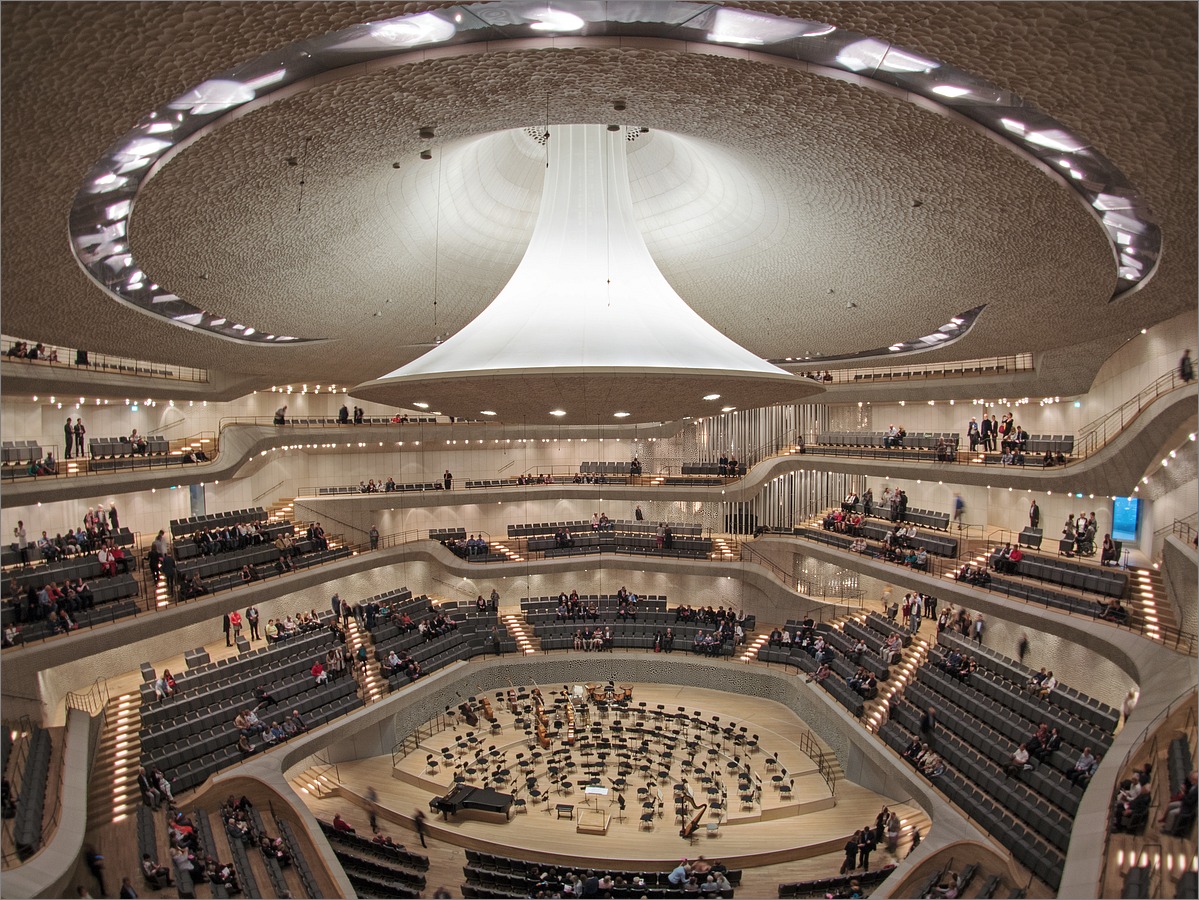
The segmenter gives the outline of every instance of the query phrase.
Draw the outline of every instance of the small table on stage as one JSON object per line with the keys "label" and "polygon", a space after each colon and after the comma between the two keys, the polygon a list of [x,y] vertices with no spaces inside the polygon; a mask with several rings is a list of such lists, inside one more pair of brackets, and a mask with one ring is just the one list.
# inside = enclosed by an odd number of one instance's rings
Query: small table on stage
{"label": "small table on stage", "polygon": [[573,820],[574,816],[574,806],[570,804],[562,804],[560,803],[556,805],[557,816],[558,820],[564,817]]}

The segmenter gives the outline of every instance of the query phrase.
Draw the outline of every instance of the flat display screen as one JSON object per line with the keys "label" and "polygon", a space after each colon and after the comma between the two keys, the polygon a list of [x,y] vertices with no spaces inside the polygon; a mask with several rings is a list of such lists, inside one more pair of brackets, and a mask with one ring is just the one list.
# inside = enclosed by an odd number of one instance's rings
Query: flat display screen
{"label": "flat display screen", "polygon": [[1136,541],[1139,524],[1140,500],[1135,498],[1118,498],[1113,501],[1112,528],[1112,539],[1120,541]]}

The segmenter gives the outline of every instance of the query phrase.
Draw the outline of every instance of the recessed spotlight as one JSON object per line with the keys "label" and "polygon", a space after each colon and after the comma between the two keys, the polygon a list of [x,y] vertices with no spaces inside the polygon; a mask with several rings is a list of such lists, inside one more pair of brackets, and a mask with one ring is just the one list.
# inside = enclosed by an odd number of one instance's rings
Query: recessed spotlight
{"label": "recessed spotlight", "polygon": [[721,395],[717,393],[713,393],[704,396],[703,399],[707,401],[711,401],[719,399]]}
{"label": "recessed spotlight", "polygon": [[731,412],[737,408],[734,406],[722,406],[722,412]]}
{"label": "recessed spotlight", "polygon": [[619,418],[624,418],[630,416],[630,413],[626,411],[619,411],[614,413],[614,417]]}
{"label": "recessed spotlight", "polygon": [[550,415],[558,417],[565,416],[566,412],[560,409],[550,410]]}
{"label": "recessed spotlight", "polygon": [[414,402],[413,406],[420,409],[428,409],[430,405],[426,402]]}
{"label": "recessed spotlight", "polygon": [[496,411],[490,410],[484,410],[480,411],[482,415],[493,416],[497,415]]}

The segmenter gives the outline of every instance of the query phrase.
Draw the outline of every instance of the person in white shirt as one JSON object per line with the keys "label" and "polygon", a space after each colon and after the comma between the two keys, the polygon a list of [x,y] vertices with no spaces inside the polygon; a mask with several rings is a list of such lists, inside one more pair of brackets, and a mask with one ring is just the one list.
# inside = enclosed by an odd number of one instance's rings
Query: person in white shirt
{"label": "person in white shirt", "polygon": [[1052,671],[1049,671],[1047,676],[1037,691],[1038,696],[1045,698],[1049,696],[1056,686],[1058,682],[1054,676]]}

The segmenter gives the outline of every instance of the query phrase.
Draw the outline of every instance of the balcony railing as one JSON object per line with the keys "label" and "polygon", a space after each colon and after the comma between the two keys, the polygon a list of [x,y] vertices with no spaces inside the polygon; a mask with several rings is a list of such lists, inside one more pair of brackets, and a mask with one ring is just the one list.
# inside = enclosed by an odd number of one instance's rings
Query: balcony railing
{"label": "balcony railing", "polygon": [[[0,353],[5,364],[23,365],[85,371],[90,373],[168,379],[181,382],[208,383],[210,379],[208,369],[174,365],[91,352],[86,350],[19,340],[4,335],[0,340]],[[37,360],[17,356],[12,352],[19,342],[30,348],[41,347]]]}

